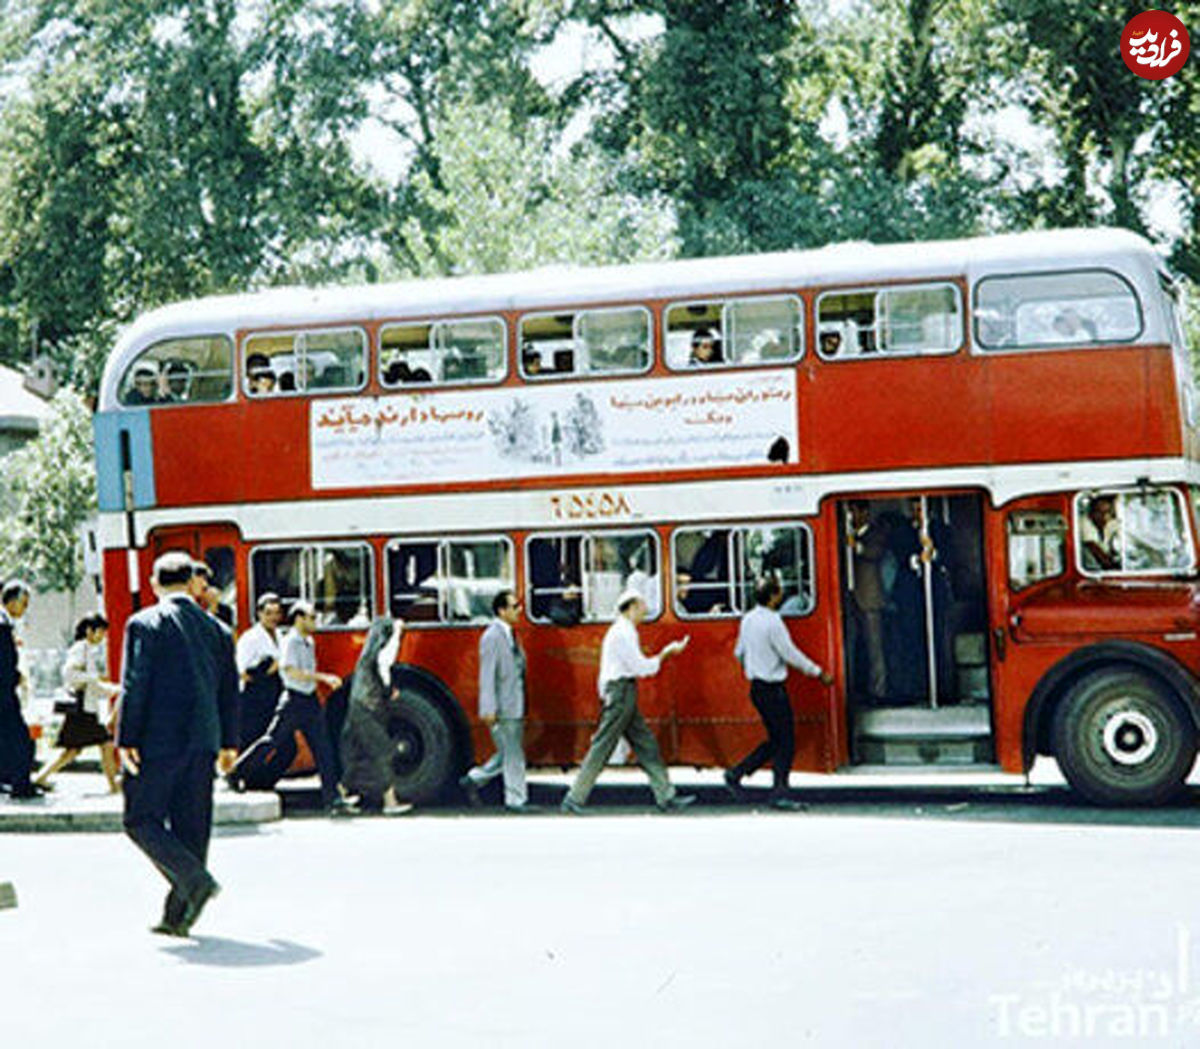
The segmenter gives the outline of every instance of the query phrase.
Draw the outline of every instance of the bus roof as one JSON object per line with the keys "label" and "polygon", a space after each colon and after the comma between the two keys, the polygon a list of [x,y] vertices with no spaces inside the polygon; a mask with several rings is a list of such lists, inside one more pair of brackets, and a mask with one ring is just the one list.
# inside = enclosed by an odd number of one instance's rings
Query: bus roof
{"label": "bus roof", "polygon": [[278,288],[237,295],[209,297],[181,302],[147,312],[123,332],[108,362],[101,388],[101,409],[115,408],[117,383],[130,362],[147,346],[162,339],[272,327],[304,327],[412,317],[486,313],[507,310],[528,311],[579,304],[731,294],[762,289],[966,275],[971,281],[981,274],[1081,267],[1110,267],[1129,275],[1131,266],[1147,279],[1163,262],[1149,241],[1126,230],[1108,229],[1039,231],[944,241],[878,245],[866,242],[846,242],[804,251],[662,261],[597,267],[555,266],[514,273],[415,280],[370,285]]}

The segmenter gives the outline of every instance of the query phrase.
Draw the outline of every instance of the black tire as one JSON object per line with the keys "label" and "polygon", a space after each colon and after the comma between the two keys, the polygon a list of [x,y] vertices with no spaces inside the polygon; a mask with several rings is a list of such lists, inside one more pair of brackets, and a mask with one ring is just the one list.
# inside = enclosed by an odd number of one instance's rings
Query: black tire
{"label": "black tire", "polygon": [[1132,666],[1114,666],[1091,672],[1073,684],[1056,709],[1053,735],[1056,758],[1070,785],[1087,800],[1100,805],[1152,805],[1164,803],[1180,792],[1196,757],[1196,734],[1190,715],[1174,692],[1156,676]]}
{"label": "black tire", "polygon": [[450,720],[438,704],[423,692],[402,686],[399,701],[393,705],[387,728],[394,747],[392,765],[396,778],[396,792],[401,799],[417,804],[428,804],[435,801],[453,782],[456,765],[455,737]]}

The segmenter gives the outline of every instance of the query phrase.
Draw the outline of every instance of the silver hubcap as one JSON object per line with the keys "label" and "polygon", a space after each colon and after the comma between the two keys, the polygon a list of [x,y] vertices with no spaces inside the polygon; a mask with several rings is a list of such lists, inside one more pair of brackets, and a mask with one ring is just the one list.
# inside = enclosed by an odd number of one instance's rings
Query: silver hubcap
{"label": "silver hubcap", "polygon": [[1138,765],[1148,760],[1158,747],[1158,732],[1152,720],[1142,712],[1135,710],[1122,710],[1109,717],[1104,726],[1102,737],[1105,753],[1116,763],[1128,766]]}

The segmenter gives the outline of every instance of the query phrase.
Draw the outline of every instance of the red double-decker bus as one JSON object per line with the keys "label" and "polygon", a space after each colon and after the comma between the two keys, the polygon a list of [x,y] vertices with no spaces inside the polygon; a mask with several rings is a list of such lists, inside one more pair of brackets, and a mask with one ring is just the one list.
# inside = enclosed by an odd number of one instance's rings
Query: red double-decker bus
{"label": "red double-decker bus", "polygon": [[1200,706],[1195,397],[1174,283],[1149,243],[1113,230],[1052,232],[900,246],[844,245],[804,252],[313,290],[292,289],[182,303],[146,315],[125,333],[105,370],[96,430],[105,596],[114,631],[148,595],[148,568],[159,551],[180,547],[208,560],[243,630],[261,592],[316,603],[321,665],[348,674],[372,617],[386,612],[407,622],[400,674],[405,701],[391,728],[406,794],[425,801],[444,792],[487,741],[476,715],[476,636],[498,588],[514,588],[525,602],[528,681],[527,752],[532,765],[565,766],[582,758],[598,708],[595,684],[600,637],[624,586],[641,586],[652,611],[645,642],[690,633],[690,650],[643,689],[642,703],[669,763],[731,765],[761,732],[732,653],[738,618],[751,607],[754,579],[771,571],[785,583],[784,614],[797,644],[835,672],[835,685],[796,687],[797,769],[831,772],[866,766],[1027,770],[1037,754],[1054,754],[1077,790],[1096,802],[1151,803],[1171,796],[1193,767]]}

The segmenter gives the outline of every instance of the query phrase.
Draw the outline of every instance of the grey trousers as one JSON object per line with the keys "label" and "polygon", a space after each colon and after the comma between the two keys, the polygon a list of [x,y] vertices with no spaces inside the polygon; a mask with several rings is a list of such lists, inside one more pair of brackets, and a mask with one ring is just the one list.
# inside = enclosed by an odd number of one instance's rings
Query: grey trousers
{"label": "grey trousers", "polygon": [[527,798],[525,758],[523,750],[523,735],[524,723],[522,718],[497,718],[490,730],[497,751],[484,763],[469,770],[467,776],[479,787],[502,775],[504,783],[505,805],[509,807],[525,805]]}
{"label": "grey trousers", "polygon": [[637,685],[635,679],[623,679],[607,684],[600,720],[580,770],[567,795],[570,800],[580,805],[585,804],[598,776],[607,763],[619,740],[625,738],[630,743],[640,764],[646,773],[657,805],[665,805],[675,794],[662,759],[656,738],[649,729],[637,705]]}

